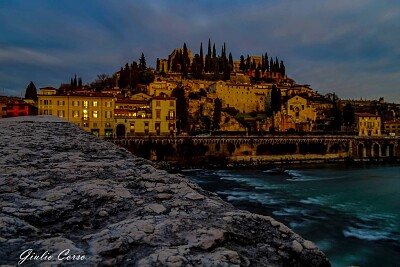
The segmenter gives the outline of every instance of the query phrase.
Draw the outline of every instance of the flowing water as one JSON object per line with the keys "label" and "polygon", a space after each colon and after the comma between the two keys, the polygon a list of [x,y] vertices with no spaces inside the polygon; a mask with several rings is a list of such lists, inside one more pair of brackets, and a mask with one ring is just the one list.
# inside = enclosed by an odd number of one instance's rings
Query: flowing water
{"label": "flowing water", "polygon": [[221,197],[239,208],[262,214],[271,216],[287,225],[293,230],[305,238],[314,242],[329,258],[333,266],[400,266],[400,166],[383,165],[363,166],[345,166],[331,165],[329,166],[307,167],[275,172],[268,170],[182,170],[185,175],[207,190],[217,192]]}

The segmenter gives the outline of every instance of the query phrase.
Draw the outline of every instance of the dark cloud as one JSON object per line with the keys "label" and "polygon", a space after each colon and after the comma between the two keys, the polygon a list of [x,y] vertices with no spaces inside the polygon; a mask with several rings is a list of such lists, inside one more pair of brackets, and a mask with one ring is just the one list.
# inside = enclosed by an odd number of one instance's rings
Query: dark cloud
{"label": "dark cloud", "polygon": [[253,54],[260,55],[265,52],[284,60],[290,76],[300,83],[306,83],[322,93],[336,92],[343,98],[374,98],[382,96],[391,101],[399,101],[398,85],[400,78],[400,22],[400,4],[392,0],[385,1],[359,0],[313,1],[309,0],[259,1],[163,1],[159,0],[145,1],[65,1],[26,1],[16,0],[0,2],[0,93],[6,91],[10,94],[20,95],[32,79],[38,87],[51,84],[55,86],[68,81],[75,73],[83,78],[84,82],[90,82],[100,73],[112,74],[127,62],[138,60],[142,51],[145,55],[149,65],[153,66],[157,57],[166,57],[176,47],[181,47],[184,41],[194,53],[198,53],[201,41],[205,50],[210,37],[215,44],[219,52],[224,41],[236,59],[241,55]]}

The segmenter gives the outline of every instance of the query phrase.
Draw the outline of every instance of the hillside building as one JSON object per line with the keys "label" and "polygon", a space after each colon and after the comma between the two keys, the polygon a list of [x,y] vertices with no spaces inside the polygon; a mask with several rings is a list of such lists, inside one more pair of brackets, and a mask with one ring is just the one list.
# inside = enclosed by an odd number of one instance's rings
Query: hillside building
{"label": "hillside building", "polygon": [[369,113],[357,113],[355,114],[356,118],[356,122],[358,134],[360,136],[380,136],[381,134],[381,118],[379,115],[375,114],[376,115]]}

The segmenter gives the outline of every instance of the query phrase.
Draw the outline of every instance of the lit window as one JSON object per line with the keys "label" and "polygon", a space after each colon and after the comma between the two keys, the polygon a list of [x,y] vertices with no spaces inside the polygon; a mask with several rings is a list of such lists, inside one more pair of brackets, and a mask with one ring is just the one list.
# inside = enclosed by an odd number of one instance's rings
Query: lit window
{"label": "lit window", "polygon": [[93,111],[93,118],[98,118],[98,111]]}
{"label": "lit window", "polygon": [[83,106],[84,108],[88,108],[88,101],[83,101]]}
{"label": "lit window", "polygon": [[83,127],[89,127],[89,123],[83,123]]}
{"label": "lit window", "polygon": [[98,106],[98,102],[97,101],[93,101],[93,107],[97,107]]}
{"label": "lit window", "polygon": [[77,110],[73,111],[73,116],[74,118],[78,118],[79,116],[79,111],[75,111]]}
{"label": "lit window", "polygon": [[57,116],[63,118],[64,116],[64,111],[63,110],[59,110],[57,113]]}
{"label": "lit window", "polygon": [[160,119],[161,117],[161,110],[157,109],[159,110],[156,110],[156,119]]}
{"label": "lit window", "polygon": [[84,110],[83,111],[83,116],[86,121],[88,118],[88,113],[86,109]]}

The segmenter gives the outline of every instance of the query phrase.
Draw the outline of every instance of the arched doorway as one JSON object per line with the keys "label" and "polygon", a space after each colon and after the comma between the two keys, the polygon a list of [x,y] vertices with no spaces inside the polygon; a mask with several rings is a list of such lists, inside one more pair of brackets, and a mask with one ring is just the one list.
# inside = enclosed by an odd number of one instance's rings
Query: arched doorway
{"label": "arched doorway", "polygon": [[116,128],[116,132],[117,138],[124,138],[125,136],[125,131],[126,133],[125,126],[124,124],[118,124]]}
{"label": "arched doorway", "polygon": [[374,144],[373,147],[373,155],[374,157],[378,157],[380,156],[379,149],[379,144]]}
{"label": "arched doorway", "polygon": [[358,152],[358,156],[359,158],[363,158],[364,156],[364,146],[361,142],[359,145],[358,143],[358,150],[357,148]]}

